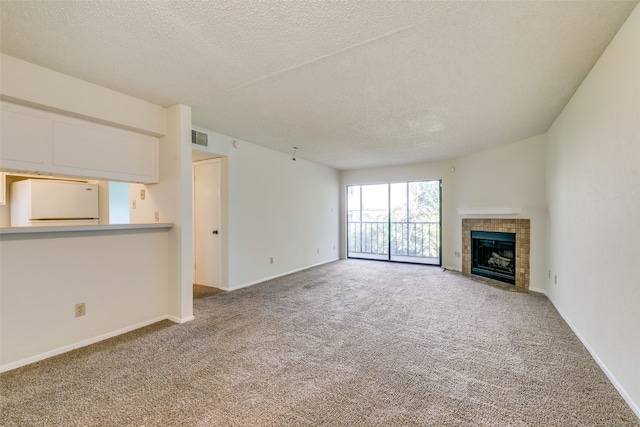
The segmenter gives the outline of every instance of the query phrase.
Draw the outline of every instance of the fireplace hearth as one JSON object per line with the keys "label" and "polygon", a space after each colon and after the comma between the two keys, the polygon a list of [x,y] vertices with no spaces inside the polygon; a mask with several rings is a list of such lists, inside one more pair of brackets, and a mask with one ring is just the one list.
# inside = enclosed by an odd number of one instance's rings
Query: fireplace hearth
{"label": "fireplace hearth", "polygon": [[480,231],[471,231],[472,249],[472,256],[471,273],[515,285],[515,276],[516,266],[515,249],[516,237],[515,233],[494,232]]}

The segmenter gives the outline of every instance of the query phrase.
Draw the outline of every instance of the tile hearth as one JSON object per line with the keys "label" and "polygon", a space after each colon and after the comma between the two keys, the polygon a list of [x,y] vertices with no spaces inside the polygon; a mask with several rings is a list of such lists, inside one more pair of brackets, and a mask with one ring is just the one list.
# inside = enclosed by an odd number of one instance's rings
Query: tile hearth
{"label": "tile hearth", "polygon": [[512,233],[516,233],[516,264],[515,287],[525,290],[529,289],[529,278],[530,238],[530,219],[476,218],[462,218],[462,273],[471,275],[471,231],[486,231]]}

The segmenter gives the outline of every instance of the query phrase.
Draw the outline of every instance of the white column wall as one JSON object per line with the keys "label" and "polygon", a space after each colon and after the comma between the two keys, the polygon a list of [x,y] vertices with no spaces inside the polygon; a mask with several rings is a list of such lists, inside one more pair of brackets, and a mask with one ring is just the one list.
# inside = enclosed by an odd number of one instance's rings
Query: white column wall
{"label": "white column wall", "polygon": [[169,233],[169,314],[171,319],[180,323],[193,319],[193,268],[192,195],[191,132],[191,108],[184,105],[176,105],[167,109],[167,135],[160,140],[160,183],[146,186],[151,197],[156,202],[160,222],[171,222],[175,225]]}

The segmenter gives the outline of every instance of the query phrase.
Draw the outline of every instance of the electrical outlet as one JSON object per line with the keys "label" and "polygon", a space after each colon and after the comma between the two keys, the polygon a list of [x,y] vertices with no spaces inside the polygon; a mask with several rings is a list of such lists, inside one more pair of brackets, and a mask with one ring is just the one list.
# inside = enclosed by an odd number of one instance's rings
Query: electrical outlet
{"label": "electrical outlet", "polygon": [[272,257],[271,256],[269,260],[270,264],[273,264],[274,262],[274,258]]}
{"label": "electrical outlet", "polygon": [[456,251],[455,252],[454,254],[456,258],[460,258],[461,254],[460,256],[460,252]]}
{"label": "electrical outlet", "polygon": [[86,314],[86,310],[85,303],[79,303],[75,305],[75,317],[78,317],[83,316]]}
{"label": "electrical outlet", "polygon": [[154,216],[154,218],[155,222],[158,222],[160,218],[159,211],[155,211]]}
{"label": "electrical outlet", "polygon": [[141,189],[140,192],[140,200],[145,200],[146,194],[145,189]]}
{"label": "electrical outlet", "polygon": [[557,284],[557,275],[554,275],[554,284]]}
{"label": "electrical outlet", "polygon": [[317,253],[318,255],[320,250],[318,247],[317,249]]}
{"label": "electrical outlet", "polygon": [[551,272],[552,271],[548,270],[548,277],[549,281],[551,277]]}
{"label": "electrical outlet", "polygon": [[137,205],[136,200],[135,198],[132,202],[132,209],[136,209]]}

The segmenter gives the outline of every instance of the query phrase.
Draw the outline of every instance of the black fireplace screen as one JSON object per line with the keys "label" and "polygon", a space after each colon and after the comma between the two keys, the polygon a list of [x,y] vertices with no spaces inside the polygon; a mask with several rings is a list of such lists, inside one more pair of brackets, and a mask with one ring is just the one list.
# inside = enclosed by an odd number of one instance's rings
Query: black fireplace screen
{"label": "black fireplace screen", "polygon": [[515,247],[516,237],[515,233],[490,232],[480,231],[471,231],[472,247],[472,258],[471,273],[494,279],[511,284],[515,284],[516,254]]}

